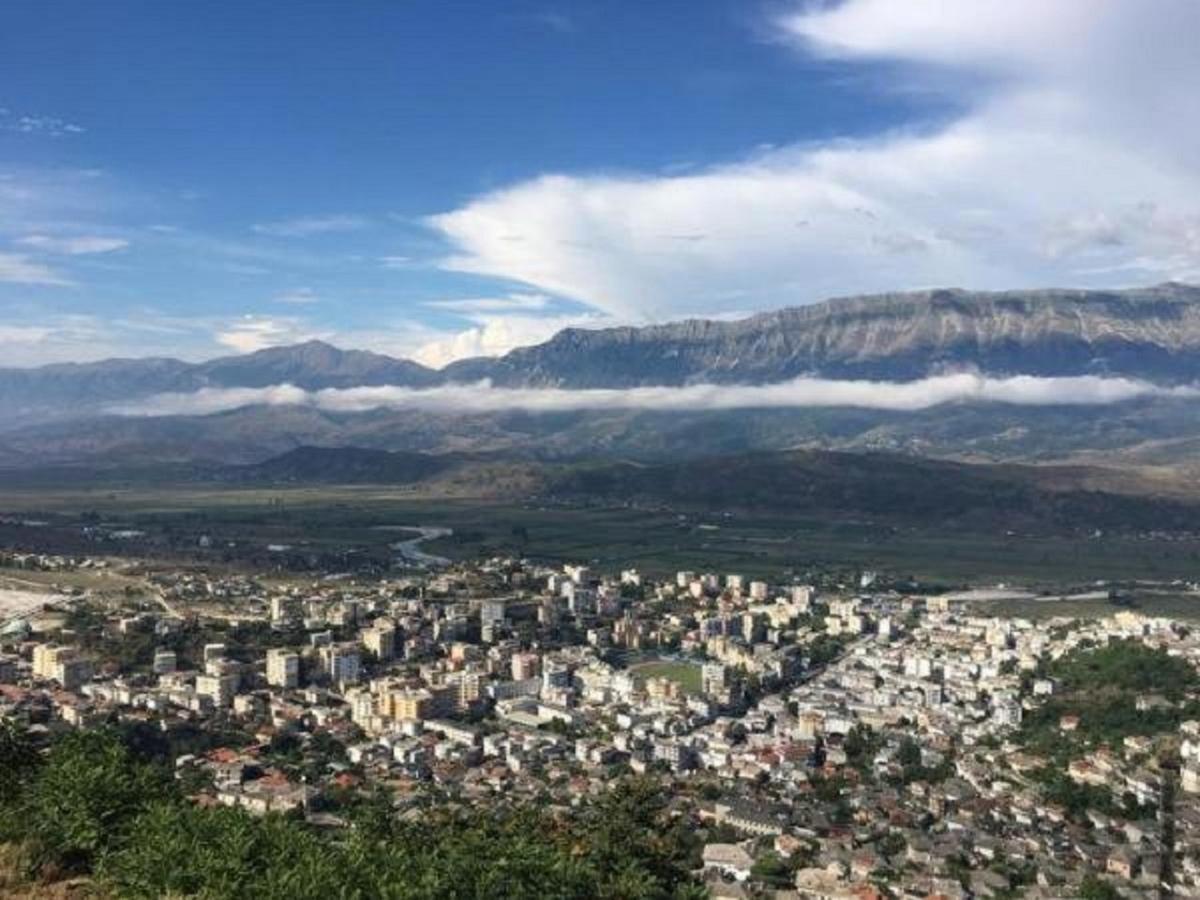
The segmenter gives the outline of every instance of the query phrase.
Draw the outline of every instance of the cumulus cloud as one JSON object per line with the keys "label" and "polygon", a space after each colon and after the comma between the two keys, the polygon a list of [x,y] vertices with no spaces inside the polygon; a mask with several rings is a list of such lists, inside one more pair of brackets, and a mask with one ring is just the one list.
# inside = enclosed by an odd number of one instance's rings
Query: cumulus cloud
{"label": "cumulus cloud", "polygon": [[1200,278],[1200,122],[1193,114],[1200,64],[1192,36],[1200,32],[1200,3],[1166,0],[1150,8],[1133,0],[972,0],[955,4],[940,0],[846,0],[840,4],[810,3],[777,21],[777,35],[803,53],[849,62],[884,63],[948,94],[965,112],[947,123],[926,123],[871,138],[769,148],[741,160],[675,175],[544,175],[483,195],[429,221],[453,246],[445,268],[513,280],[632,321],[813,301],[833,294],[940,285],[992,288],[1061,285],[1098,286]]}
{"label": "cumulus cloud", "polygon": [[1017,405],[1103,405],[1147,397],[1200,398],[1200,386],[1161,387],[1142,380],[1089,376],[1048,378],[1029,376],[997,378],[962,372],[910,382],[845,381],[803,378],[767,385],[726,385],[702,384],[679,387],[643,387],[624,389],[499,388],[485,382],[420,389],[392,386],[376,386],[310,391],[286,384],[262,388],[203,389],[192,393],[169,393],[110,408],[111,413],[134,416],[205,415],[250,406],[306,406],[333,412],[363,412],[382,408],[465,414],[520,410],[534,412],[631,409],[661,411],[693,411],[762,408],[847,407],[897,411],[914,411],[953,402],[999,403]]}
{"label": "cumulus cloud", "polygon": [[600,327],[611,322],[604,317],[592,314],[558,315],[476,314],[470,316],[474,324],[463,330],[433,337],[422,344],[411,354],[414,360],[428,366],[439,368],[457,360],[474,357],[502,355],[516,348],[541,343],[566,327]]}
{"label": "cumulus cloud", "polygon": [[105,253],[123,249],[129,246],[129,241],[119,238],[91,235],[68,237],[56,237],[32,233],[15,241],[19,245],[57,254],[78,255]]}

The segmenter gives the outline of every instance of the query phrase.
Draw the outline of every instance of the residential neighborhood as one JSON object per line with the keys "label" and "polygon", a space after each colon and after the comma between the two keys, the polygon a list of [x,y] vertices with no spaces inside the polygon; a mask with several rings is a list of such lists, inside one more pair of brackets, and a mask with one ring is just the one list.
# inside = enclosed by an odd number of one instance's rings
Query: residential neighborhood
{"label": "residential neighborhood", "polygon": [[[568,808],[622,778],[653,778],[670,790],[672,815],[701,834],[694,866],[713,897],[1031,897],[1200,895],[1200,636],[1182,622],[1126,610],[1094,618],[990,616],[975,594],[905,592],[868,572],[852,584],[775,583],[749,574],[680,572],[669,578],[498,558],[406,572],[395,578],[289,580],[124,564],[146,587],[103,598],[84,590],[59,595],[4,622],[0,659],[0,714],[42,733],[120,723],[163,734],[174,749],[175,776],[195,802],[301,817],[322,829],[346,828],[343,810],[354,795],[386,785],[397,817],[419,817],[429,797],[464,806],[518,798]],[[95,569],[97,559],[21,558],[20,565],[54,573]],[[1152,691],[1136,679],[1162,679]]]}

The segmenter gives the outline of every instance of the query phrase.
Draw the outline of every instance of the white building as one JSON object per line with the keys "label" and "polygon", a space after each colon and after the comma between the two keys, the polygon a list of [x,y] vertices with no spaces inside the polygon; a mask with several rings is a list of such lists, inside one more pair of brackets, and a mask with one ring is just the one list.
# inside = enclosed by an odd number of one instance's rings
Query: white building
{"label": "white building", "polygon": [[300,676],[300,658],[298,652],[285,648],[275,648],[268,650],[266,671],[267,681],[271,686],[286,689],[293,689],[299,686]]}

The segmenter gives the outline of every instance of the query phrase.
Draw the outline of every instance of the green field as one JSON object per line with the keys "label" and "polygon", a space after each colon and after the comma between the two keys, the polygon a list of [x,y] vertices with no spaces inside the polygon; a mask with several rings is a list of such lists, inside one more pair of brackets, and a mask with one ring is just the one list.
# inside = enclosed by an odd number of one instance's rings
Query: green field
{"label": "green field", "polygon": [[[696,514],[664,509],[566,507],[423,497],[389,488],[325,487],[273,489],[0,489],[0,513],[48,519],[50,528],[0,527],[0,544],[22,548],[64,552],[102,552],[119,555],[187,553],[194,556],[199,536],[208,536],[217,548],[235,547],[223,554],[223,562],[262,564],[267,543],[283,543],[309,554],[355,551],[385,560],[396,533],[380,526],[433,525],[453,528],[453,536],[423,545],[425,550],[459,560],[501,554],[525,556],[549,563],[587,561],[607,572],[633,566],[656,576],[682,569],[729,571],[772,577],[843,571],[848,580],[864,567],[897,576],[953,584],[1007,583],[1033,585],[1110,581],[1194,579],[1200,575],[1200,540],[1153,540],[1111,535],[1102,538],[969,533],[932,524],[922,528],[898,528],[867,521],[840,521],[829,516],[738,513]],[[88,544],[78,536],[84,522],[146,530],[146,545]],[[207,558],[222,562],[215,550]]]}
{"label": "green field", "polygon": [[660,660],[634,665],[629,670],[639,684],[643,684],[651,678],[663,678],[678,683],[685,693],[693,695],[699,694],[701,690],[701,667],[695,663],[667,660]]}
{"label": "green field", "polygon": [[1200,619],[1200,595],[1182,591],[1173,593],[1158,591],[1133,591],[1129,604],[1121,605],[1101,600],[1067,600],[1048,602],[1029,600],[1009,600],[981,603],[976,607],[979,614],[1026,618],[1034,621],[1057,617],[1082,618],[1093,618],[1111,615],[1124,609],[1146,615],[1180,619]]}

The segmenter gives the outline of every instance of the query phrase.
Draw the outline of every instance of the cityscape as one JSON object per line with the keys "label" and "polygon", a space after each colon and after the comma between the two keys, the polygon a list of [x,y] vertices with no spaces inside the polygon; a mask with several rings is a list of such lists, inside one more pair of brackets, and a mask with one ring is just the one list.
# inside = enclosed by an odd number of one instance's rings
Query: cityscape
{"label": "cityscape", "polygon": [[0,0],[0,900],[1200,900],[1200,1],[1152,0]]}
{"label": "cityscape", "polygon": [[363,798],[384,790],[390,810],[401,819],[423,815],[431,802],[482,810],[499,803],[568,810],[628,779],[653,783],[671,798],[664,814],[686,834],[684,879],[715,897],[1039,897],[1200,895],[1200,636],[1186,623],[1125,608],[1089,620],[1054,614],[1054,596],[1038,619],[988,614],[988,604],[1014,592],[1001,588],[913,593],[868,570],[851,583],[758,580],[753,573],[678,572],[669,577],[497,558],[427,568],[404,562],[384,578],[361,579],[348,574],[308,580],[266,572],[223,573],[123,559],[12,553],[2,561],[5,581],[58,586],[61,593],[11,592],[0,658],[0,710],[35,742],[53,741],[67,729],[143,729],[175,749],[173,777],[190,803],[236,807],[254,817],[283,815],[331,836],[352,828]]}

